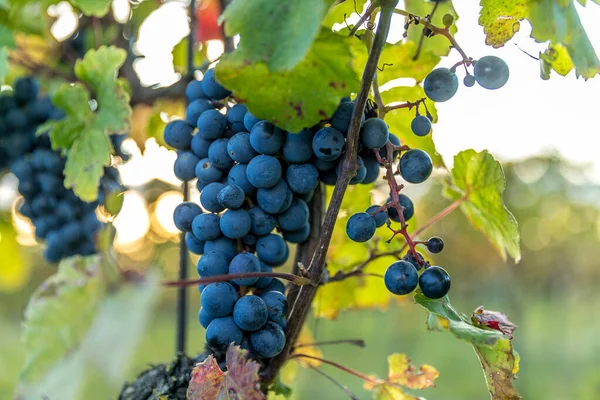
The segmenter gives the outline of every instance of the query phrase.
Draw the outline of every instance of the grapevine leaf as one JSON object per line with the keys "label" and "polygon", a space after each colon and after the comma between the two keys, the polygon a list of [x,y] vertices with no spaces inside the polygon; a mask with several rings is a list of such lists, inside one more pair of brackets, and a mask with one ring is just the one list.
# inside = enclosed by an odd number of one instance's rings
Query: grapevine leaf
{"label": "grapevine leaf", "polygon": [[23,250],[17,241],[17,232],[11,223],[0,218],[0,253],[2,256],[0,259],[0,293],[14,292],[20,290],[27,282],[31,272],[31,266],[29,262],[24,262],[23,255]]}
{"label": "grapevine leaf", "polygon": [[[418,148],[427,152],[431,157],[435,167],[443,167],[444,165],[442,158],[437,152],[432,137],[433,133],[423,137],[416,136],[412,131],[411,123],[416,114],[415,109],[402,108],[390,111],[386,115],[385,121],[388,125],[391,132],[398,136],[402,145],[407,145],[412,148]],[[426,97],[423,88],[418,85],[409,87],[405,86],[398,86],[386,91],[382,92],[382,98],[386,106],[393,105],[398,103],[413,102],[422,98]],[[427,99],[425,103],[433,118],[433,122],[437,122],[437,113],[434,102]],[[418,111],[425,116],[425,108],[421,105]]]}
{"label": "grapevine leaf", "polygon": [[[422,0],[406,0],[405,5],[408,12],[421,17],[431,14],[434,7],[438,7],[431,21],[435,26],[444,26],[442,21],[444,14],[450,14],[454,16],[454,21],[458,21],[458,15],[454,9],[451,1],[437,2],[433,2]],[[421,50],[420,57],[428,53],[438,56],[444,56],[448,54],[450,50],[448,39],[440,35],[423,39]],[[423,35],[423,29],[422,25],[411,25],[408,30],[408,34],[407,39],[415,43],[419,43]],[[457,31],[456,22],[450,28],[450,32],[454,35]]]}
{"label": "grapevine leaf", "polygon": [[0,83],[1,85],[4,81],[5,77],[8,75],[9,69],[8,51],[7,48],[0,48]]}
{"label": "grapevine leaf", "polygon": [[540,53],[541,73],[542,78],[546,80],[550,78],[550,71],[552,70],[556,71],[560,75],[565,76],[572,70],[574,66],[566,48],[560,44],[550,45],[544,53]]}
{"label": "grapevine leaf", "polygon": [[395,44],[387,44],[384,48],[380,58],[378,76],[379,86],[398,78],[414,78],[417,82],[421,82],[438,63],[440,61],[440,57],[428,51],[422,51],[418,60],[413,61],[413,57],[417,49],[417,43],[410,41],[406,41]]}
{"label": "grapevine leaf", "polygon": [[600,70],[600,62],[580,20],[575,6],[572,1],[565,1],[559,2],[552,0],[543,0],[529,3],[528,18],[532,26],[531,36],[539,42],[550,41],[552,45],[560,44],[565,47],[575,67],[577,77],[582,76],[586,79],[594,77]]}
{"label": "grapevine leaf", "polygon": [[87,16],[92,16],[101,17],[105,16],[108,12],[112,3],[112,0],[70,0],[71,3],[78,8]]}
{"label": "grapevine leaf", "polygon": [[454,158],[454,165],[450,174],[450,180],[445,187],[444,196],[453,201],[464,199],[460,206],[462,211],[474,227],[482,232],[496,249],[503,260],[506,260],[506,253],[514,258],[517,263],[520,259],[520,236],[516,219],[503,203],[502,194],[506,186],[506,180],[501,164],[486,150],[478,153],[471,149],[459,152]]}
{"label": "grapevine leaf", "polygon": [[513,381],[519,368],[519,356],[513,348],[511,340],[497,330],[484,329],[474,325],[467,317],[457,312],[450,303],[447,296],[441,299],[430,299],[418,292],[415,296],[415,301],[429,311],[428,327],[432,330],[448,330],[458,338],[472,344],[481,363],[492,400],[514,400],[522,398],[513,386]]}
{"label": "grapevine leaf", "polygon": [[366,0],[342,0],[337,3],[332,7],[331,7],[324,20],[323,25],[331,29],[335,23],[344,24],[346,19],[347,19],[354,13],[361,13],[364,11]]}
{"label": "grapevine leaf", "polygon": [[269,120],[284,129],[294,132],[312,126],[329,117],[335,112],[341,98],[358,89],[358,80],[352,66],[352,56],[347,39],[327,31],[322,31],[305,58],[293,70],[285,72],[271,72],[264,62],[253,62],[247,51],[241,48],[230,54],[224,55],[216,68],[217,78],[224,86],[233,91],[239,101],[245,103],[250,111],[258,117]]}
{"label": "grapevine leaf", "polygon": [[481,327],[486,327],[490,329],[496,330],[501,332],[511,339],[513,338],[512,334],[517,326],[510,321],[506,315],[501,312],[486,310],[480,305],[473,313],[471,319],[474,325]]}
{"label": "grapevine leaf", "polygon": [[0,24],[0,47],[5,47],[10,49],[14,49],[16,47],[16,43],[13,31],[7,27],[3,25]]}
{"label": "grapevine leaf", "polygon": [[418,398],[404,393],[402,387],[409,389],[423,389],[435,386],[434,381],[439,375],[438,371],[433,367],[428,365],[422,365],[417,372],[414,366],[410,364],[410,360],[405,354],[399,353],[388,355],[389,372],[387,379],[383,380],[373,376],[371,381],[366,381],[364,385],[365,389],[373,391],[374,399],[405,400],[418,400]]}
{"label": "grapevine leaf", "polygon": [[260,390],[260,383],[258,372],[260,367],[259,364],[252,360],[247,358],[248,352],[231,343],[227,351],[226,358],[227,372],[222,372],[213,356],[209,355],[206,360],[196,366],[192,372],[191,378],[187,392],[187,400],[215,399],[236,399],[261,400],[266,398]]}
{"label": "grapevine leaf", "polygon": [[[248,61],[265,63],[271,71],[287,71],[291,70],[304,59],[319,32],[324,17],[333,0],[297,0],[282,2],[267,0],[255,0],[251,2],[244,0],[234,0],[226,8],[220,19],[225,22],[225,33],[230,36],[240,35],[240,47]],[[270,29],[255,29],[258,21]]]}
{"label": "grapevine leaf", "polygon": [[524,19],[527,15],[527,8],[525,0],[521,0],[512,2],[508,2],[501,0],[480,0],[481,7],[479,21],[479,25],[483,27],[486,35],[486,44],[496,48],[502,47],[507,42],[520,30],[520,21]]}
{"label": "grapevine leaf", "polygon": [[67,159],[64,172],[65,176],[65,188],[72,188],[76,195],[85,201],[91,202],[97,199],[97,191],[99,181],[103,174],[103,167],[110,164],[111,143],[108,137],[102,130],[93,128],[82,133],[74,142],[67,154]]}
{"label": "grapevine leaf", "polygon": [[25,320],[23,334],[23,342],[28,354],[21,374],[21,382],[26,385],[39,379],[50,371],[55,363],[75,348],[84,338],[94,318],[96,310],[104,294],[105,286],[100,273],[101,265],[99,257],[77,257],[64,260],[59,264],[57,273],[53,275],[44,282],[32,296],[25,312]]}
{"label": "grapevine leaf", "polygon": [[117,78],[118,71],[126,59],[126,52],[120,48],[103,46],[96,50],[92,49],[87,52],[82,60],[76,61],[75,70],[76,76],[93,90],[94,96],[98,104],[97,117],[97,126],[109,133],[128,130],[131,113],[131,109],[129,105],[129,96],[125,81]]}

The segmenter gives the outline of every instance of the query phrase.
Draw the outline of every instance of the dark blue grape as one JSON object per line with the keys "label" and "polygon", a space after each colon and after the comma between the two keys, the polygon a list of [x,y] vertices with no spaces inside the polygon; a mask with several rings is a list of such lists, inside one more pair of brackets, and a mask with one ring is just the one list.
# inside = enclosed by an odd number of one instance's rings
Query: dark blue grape
{"label": "dark blue grape", "polygon": [[203,99],[198,99],[193,101],[187,106],[186,111],[186,121],[193,126],[197,126],[199,118],[205,111],[214,110],[214,108],[210,101]]}
{"label": "dark blue grape", "polygon": [[[273,279],[272,277],[262,277],[257,280],[253,286],[256,288],[261,289],[266,287],[271,284],[271,283]],[[261,272],[272,272],[272,268],[266,264],[262,262],[261,263]]]}
{"label": "dark blue grape", "polygon": [[229,155],[231,159],[240,163],[247,163],[251,161],[257,154],[251,145],[250,140],[250,134],[247,132],[239,132],[232,137],[229,141],[227,145],[227,150]]}
{"label": "dark blue grape", "polygon": [[260,296],[264,302],[268,311],[268,316],[269,320],[276,322],[280,322],[286,318],[288,310],[288,302],[286,296],[282,292],[278,291],[271,291],[260,294]]}
{"label": "dark blue grape", "polygon": [[224,210],[224,208],[218,201],[218,193],[226,186],[219,182],[212,182],[204,187],[200,195],[200,202],[203,208],[209,211],[214,212],[220,212]]}
{"label": "dark blue grape", "polygon": [[276,158],[268,155],[259,155],[250,161],[247,167],[246,174],[249,182],[257,188],[265,189],[272,188],[281,181],[282,171],[281,165]]}
{"label": "dark blue grape", "polygon": [[255,206],[248,211],[251,221],[251,233],[257,236],[263,236],[267,235],[272,232],[276,225],[276,218],[273,216],[267,213],[259,207]]}
{"label": "dark blue grape", "polygon": [[411,121],[411,130],[415,135],[423,137],[428,135],[431,130],[431,121],[426,116],[422,115],[418,115]]}
{"label": "dark blue grape", "polygon": [[248,196],[252,196],[257,190],[255,186],[251,184],[247,177],[247,164],[235,164],[231,169],[228,174],[227,183],[236,185],[243,189],[244,193]]}
{"label": "dark blue grape", "polygon": [[204,251],[204,242],[199,240],[192,232],[187,232],[185,235],[185,240],[186,246],[190,252],[191,252],[198,255],[202,254]]}
{"label": "dark blue grape", "polygon": [[451,285],[451,280],[447,272],[442,268],[438,266],[431,266],[424,271],[419,278],[419,286],[423,294],[428,298],[437,299],[444,297],[449,292]]}
{"label": "dark blue grape", "polygon": [[203,213],[198,215],[193,219],[192,224],[192,232],[199,240],[203,241],[214,240],[218,238],[221,234],[219,226],[219,216],[215,214],[207,214]]}
{"label": "dark blue grape", "polygon": [[[351,122],[351,118],[355,103],[351,101],[347,102],[342,102],[330,120],[331,126],[343,133],[347,133]],[[364,123],[364,116],[363,114],[361,124]]]}
{"label": "dark blue grape", "polygon": [[399,169],[401,176],[408,182],[415,184],[421,183],[428,179],[432,172],[433,166],[432,159],[425,151],[418,149],[411,149],[404,153],[400,158]]}
{"label": "dark blue grape", "polygon": [[190,202],[183,202],[175,208],[173,216],[174,222],[177,228],[181,231],[190,232],[192,228],[192,222],[194,218],[198,215],[202,213],[201,209],[197,204]]}
{"label": "dark blue grape", "polygon": [[50,116],[53,110],[53,105],[50,98],[46,97],[38,98],[34,101],[29,103],[26,108],[26,112],[28,116],[34,120],[39,122],[47,120]]}
{"label": "dark blue grape", "polygon": [[281,261],[285,259],[289,251],[284,240],[281,236],[274,234],[269,234],[258,239],[256,247],[256,254],[260,260],[270,265],[275,265],[281,263]]}
{"label": "dark blue grape", "polygon": [[364,184],[369,184],[375,182],[379,176],[380,172],[380,165],[374,155],[367,154],[361,157],[366,170],[365,177],[361,183]]}
{"label": "dark blue grape", "polygon": [[208,158],[208,152],[209,148],[212,143],[212,141],[204,139],[201,135],[197,134],[192,137],[190,146],[193,153],[201,159]]}
{"label": "dark blue grape", "polygon": [[[372,216],[375,221],[376,225],[378,228],[384,225],[388,219],[388,215],[387,210],[383,210]],[[373,205],[367,208],[366,212],[370,214],[376,211],[381,207],[377,205]]]}
{"label": "dark blue grape", "polygon": [[288,162],[300,164],[309,162],[313,156],[312,142],[314,134],[310,129],[305,129],[297,133],[286,133],[282,149],[283,156]]}
{"label": "dark blue grape", "polygon": [[346,233],[350,239],[356,242],[366,242],[372,238],[376,230],[376,224],[375,219],[365,212],[360,212],[362,213],[357,213],[351,216],[347,223],[346,228]]}
{"label": "dark blue grape", "polygon": [[255,151],[261,154],[274,155],[282,148],[285,137],[285,133],[283,131],[267,121],[260,121],[253,126],[250,132],[250,143]]}
{"label": "dark blue grape", "polygon": [[205,308],[206,312],[215,317],[223,317],[231,314],[235,303],[238,299],[238,293],[232,285],[226,282],[217,282],[208,284],[202,293],[201,300],[202,307]]}
{"label": "dark blue grape", "polygon": [[238,252],[237,245],[236,241],[235,241],[223,236],[211,241],[206,241],[204,249],[206,253],[213,251],[217,252],[223,255],[228,261],[230,261],[235,257]]}
{"label": "dark blue grape", "polygon": [[[232,260],[229,265],[228,274],[251,273],[261,272],[261,265],[258,258],[254,254],[246,252],[244,252],[235,256]],[[237,284],[241,286],[250,286],[258,281],[258,277],[251,277],[249,278],[245,278],[233,279],[232,281]]]}
{"label": "dark blue grape", "polygon": [[233,239],[241,238],[250,232],[251,222],[250,217],[247,211],[242,209],[236,209],[232,210],[228,210],[220,217],[220,229],[226,237]]}
{"label": "dark blue grape", "polygon": [[420,270],[425,262],[423,255],[419,252],[417,252],[417,254],[421,262],[418,262],[416,257],[415,257],[411,251],[408,251],[404,257],[403,256],[403,260],[404,260],[411,263],[417,270]]}
{"label": "dark blue grape", "polygon": [[279,227],[283,230],[292,231],[299,230],[308,223],[309,217],[309,209],[307,204],[303,200],[297,199],[293,199],[291,206],[284,212],[278,215],[277,220]]}
{"label": "dark blue grape", "polygon": [[365,148],[370,149],[380,148],[385,146],[388,141],[389,137],[389,132],[388,128],[386,124],[382,119],[378,118],[371,118],[366,120],[363,126],[363,129],[360,135],[361,142]]}
{"label": "dark blue grape", "polygon": [[195,172],[196,166],[200,160],[196,155],[191,152],[184,151],[179,154],[174,164],[174,172],[177,178],[183,181],[188,181],[194,179],[196,176]]}
{"label": "dark blue grape", "polygon": [[198,99],[209,99],[202,89],[202,85],[201,81],[193,80],[187,85],[185,92],[186,97],[189,102],[192,102]]}
{"label": "dark blue grape", "polygon": [[[403,207],[403,216],[405,221],[410,220],[414,214],[414,206],[412,202],[409,197],[403,194],[398,194],[399,201],[399,205]],[[397,211],[393,206],[388,209],[388,215],[391,220],[396,222],[400,222],[400,220]],[[388,202],[391,201],[391,197],[388,198]]]}
{"label": "dark blue grape", "polygon": [[426,246],[429,251],[434,254],[439,253],[443,250],[444,246],[444,243],[442,239],[438,237],[434,236],[434,237],[429,238],[427,242],[426,241]]}
{"label": "dark blue grape", "polygon": [[268,316],[268,311],[264,301],[260,297],[253,295],[248,295],[243,297],[234,305],[233,316],[235,322],[239,328],[245,331],[255,331],[263,327],[263,325],[267,322]]}
{"label": "dark blue grape", "polygon": [[291,164],[286,171],[286,179],[290,189],[296,193],[303,194],[312,192],[319,184],[319,173],[316,167],[311,164]]}
{"label": "dark blue grape", "polygon": [[16,79],[13,85],[14,89],[14,97],[16,101],[20,104],[25,104],[35,100],[38,95],[40,87],[39,83],[36,79],[29,77],[22,77]]}
{"label": "dark blue grape", "polygon": [[[252,250],[250,251],[254,251],[256,243],[258,239],[256,236],[250,233],[250,234],[245,235],[241,240],[243,245]],[[246,250],[249,251],[251,250]]]}
{"label": "dark blue grape", "polygon": [[310,162],[320,171],[327,171],[335,169],[338,163],[338,161],[336,160],[326,161],[316,157]]}
{"label": "dark blue grape", "polygon": [[197,120],[198,134],[203,138],[208,140],[212,140],[217,139],[222,137],[226,127],[227,123],[226,117],[218,111],[214,109],[210,109],[205,111],[201,113]]}
{"label": "dark blue grape", "polygon": [[334,168],[333,170],[323,171],[321,172],[320,176],[320,180],[327,185],[332,186],[336,185],[337,179],[337,172]]}
{"label": "dark blue grape", "polygon": [[206,95],[213,99],[218,100],[223,100],[232,93],[219,83],[218,83],[215,77],[215,69],[209,69],[204,75],[202,82],[202,89]]}
{"label": "dark blue grape", "polygon": [[247,112],[247,107],[242,104],[236,104],[228,110],[227,115],[227,120],[233,132],[236,133],[246,131],[246,128],[244,124],[244,118]]}
{"label": "dark blue grape", "polygon": [[202,327],[206,329],[207,328],[211,321],[215,319],[215,317],[206,312],[205,308],[201,308],[199,312],[198,317],[200,323]]}
{"label": "dark blue grape", "polygon": [[166,144],[176,149],[182,150],[186,150],[190,147],[191,139],[192,141],[193,126],[187,122],[183,120],[175,120],[168,123],[165,128],[164,133],[164,140]]}
{"label": "dark blue grape", "polygon": [[259,206],[266,212],[272,214],[278,214],[287,210],[291,205],[293,198],[293,194],[284,180],[280,180],[274,187],[267,189],[260,188],[257,193],[257,201]]}
{"label": "dark blue grape", "polygon": [[27,126],[28,122],[27,114],[23,110],[16,108],[12,108],[14,109],[9,110],[5,117],[5,122],[8,129],[15,131],[22,130]]}
{"label": "dark blue grape", "polygon": [[212,162],[216,166],[222,169],[227,169],[231,168],[234,164],[234,160],[232,160],[227,151],[228,139],[223,138],[215,140],[210,146],[208,153],[208,157]]}
{"label": "dark blue grape", "polygon": [[236,209],[241,207],[245,199],[245,194],[242,188],[236,185],[229,184],[220,191],[218,195],[217,200],[223,207],[231,209]]}
{"label": "dark blue grape", "polygon": [[258,356],[262,358],[272,358],[279,354],[283,349],[285,345],[285,334],[280,326],[272,322],[267,322],[260,330],[252,332],[250,335],[250,340],[252,347]]}
{"label": "dark blue grape", "polygon": [[229,316],[221,318],[216,318],[211,321],[206,330],[206,342],[209,347],[215,351],[221,352],[225,352],[231,343],[238,345],[240,344],[243,338],[243,333],[235,323],[233,317]]}
{"label": "dark blue grape", "polygon": [[458,78],[454,72],[447,68],[437,68],[430,72],[425,79],[423,85],[425,93],[429,98],[435,102],[444,102],[450,100],[456,93],[458,89]]}
{"label": "dark blue grape", "polygon": [[405,295],[414,291],[419,281],[417,270],[411,263],[402,260],[393,263],[386,271],[384,277],[384,282],[387,289],[392,293],[398,295]]}
{"label": "dark blue grape", "polygon": [[[395,146],[400,146],[401,144],[400,140],[395,134],[391,133],[389,133],[389,142]],[[388,158],[387,151],[387,147],[382,147],[379,152],[381,158],[386,159]],[[399,154],[399,150],[394,150],[392,154],[392,158],[391,162],[395,161]]]}
{"label": "dark blue grape", "polygon": [[467,87],[472,87],[475,85],[476,81],[475,77],[474,76],[469,74],[470,75],[466,75],[463,79],[463,84]]}
{"label": "dark blue grape", "polygon": [[341,156],[345,143],[345,139],[342,133],[338,130],[332,127],[327,127],[319,130],[313,137],[312,146],[313,151],[318,158],[327,161],[335,160]]}
{"label": "dark blue grape", "polygon": [[209,277],[214,276],[225,275],[228,273],[229,265],[228,261],[224,255],[216,251],[210,251],[204,253],[199,259],[197,263],[197,271],[200,277]]}
{"label": "dark blue grape", "polygon": [[291,243],[300,243],[304,242],[309,239],[310,233],[310,223],[308,223],[301,228],[297,230],[291,231],[282,230],[282,234],[285,240]]}
{"label": "dark blue grape", "polygon": [[474,75],[475,79],[479,85],[487,89],[494,90],[503,87],[508,81],[510,72],[508,66],[501,58],[494,56],[485,56],[475,62],[474,71]]}
{"label": "dark blue grape", "polygon": [[250,132],[254,126],[255,125],[263,119],[258,118],[253,115],[248,111],[244,117],[244,125],[247,131]]}

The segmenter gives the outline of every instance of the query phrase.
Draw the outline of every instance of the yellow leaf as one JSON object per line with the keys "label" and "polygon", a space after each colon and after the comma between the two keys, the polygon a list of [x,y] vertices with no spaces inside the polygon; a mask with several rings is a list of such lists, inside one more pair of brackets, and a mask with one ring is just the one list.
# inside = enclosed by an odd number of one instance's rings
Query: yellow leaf
{"label": "yellow leaf", "polygon": [[439,372],[433,367],[429,365],[422,365],[417,372],[410,363],[410,359],[404,354],[400,353],[389,355],[388,359],[389,369],[388,381],[399,384],[410,389],[422,389],[434,386],[434,380],[439,376]]}
{"label": "yellow leaf", "polygon": [[31,267],[29,263],[24,263],[23,260],[21,249],[16,240],[16,233],[11,224],[0,221],[0,253],[2,256],[0,259],[0,292],[13,292],[22,288],[27,282],[30,276]]}

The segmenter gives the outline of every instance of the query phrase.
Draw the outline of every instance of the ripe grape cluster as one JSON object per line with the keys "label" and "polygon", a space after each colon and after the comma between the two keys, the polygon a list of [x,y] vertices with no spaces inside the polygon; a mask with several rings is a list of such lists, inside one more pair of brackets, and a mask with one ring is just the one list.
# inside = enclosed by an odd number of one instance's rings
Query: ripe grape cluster
{"label": "ripe grape cluster", "polygon": [[[37,127],[50,119],[59,119],[62,115],[61,110],[55,108],[48,97],[39,95],[39,83],[33,78],[22,78],[15,81],[13,94],[0,96],[0,135],[2,139],[0,144],[1,162],[5,163],[19,180],[18,190],[23,198],[19,213],[30,219],[35,227],[36,238],[46,240],[44,256],[48,262],[57,262],[64,258],[74,255],[89,255],[97,252],[95,237],[102,226],[96,215],[96,207],[103,202],[104,193],[121,189],[118,172],[112,167],[106,168],[101,183],[98,201],[89,203],[83,201],[63,185],[65,160],[59,152],[52,150],[48,136],[44,134],[36,137]],[[120,138],[117,134],[113,139],[114,146],[120,148]]]}

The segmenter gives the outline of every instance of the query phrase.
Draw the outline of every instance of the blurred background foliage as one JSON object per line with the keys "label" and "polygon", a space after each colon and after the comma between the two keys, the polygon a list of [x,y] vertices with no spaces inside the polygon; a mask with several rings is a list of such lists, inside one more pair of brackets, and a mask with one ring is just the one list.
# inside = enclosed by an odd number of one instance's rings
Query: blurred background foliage
{"label": "blurred background foliage", "polygon": [[[585,167],[575,166],[555,156],[545,156],[506,164],[507,186],[505,202],[521,224],[523,260],[518,265],[504,264],[482,235],[472,228],[461,213],[456,211],[426,232],[444,237],[445,251],[430,259],[449,270],[453,278],[452,303],[466,313],[480,305],[505,312],[518,326],[514,341],[522,359],[516,385],[524,398],[547,399],[597,399],[600,392],[600,342],[596,339],[600,323],[595,317],[600,306],[600,273],[595,255],[600,244],[600,212],[595,203],[600,194],[600,186],[586,179]],[[307,323],[317,341],[351,338],[365,339],[367,347],[362,349],[340,344],[321,348],[326,358],[367,373],[386,374],[388,353],[404,352],[418,365],[425,363],[435,366],[440,372],[436,388],[427,389],[420,394],[430,399],[481,399],[486,390],[480,367],[470,346],[445,333],[428,333],[425,326],[426,312],[408,300],[390,302],[387,309],[342,311],[336,320],[312,319]],[[7,222],[15,215],[4,211],[1,228],[0,312],[0,398],[10,398],[24,358],[23,348],[19,346],[20,322],[29,297],[33,290],[56,269],[44,264],[37,246],[27,241],[27,231],[14,232]],[[141,270],[147,265],[159,265],[165,279],[175,279],[177,268],[177,239],[167,221],[160,219],[161,212],[167,214],[179,200],[174,188],[163,182],[150,181],[140,198],[148,219],[148,233],[137,241],[117,248],[120,265],[132,270]],[[154,311],[133,357],[127,363],[126,379],[131,379],[148,365],[171,360],[174,348],[175,290],[162,289]],[[292,383],[295,398],[346,398],[342,391],[310,369],[299,368],[297,379]],[[448,204],[439,195],[443,177],[442,173],[429,186],[411,194],[417,206],[417,220],[422,222]],[[89,373],[84,393],[86,399],[114,398],[120,387],[120,382],[107,382],[102,374]],[[190,301],[189,353],[203,351],[203,330],[195,322],[199,295],[192,290]],[[323,367],[329,374],[345,384],[361,398],[370,398],[358,379],[328,367]],[[115,331],[133,329],[127,326],[114,326]]]}

